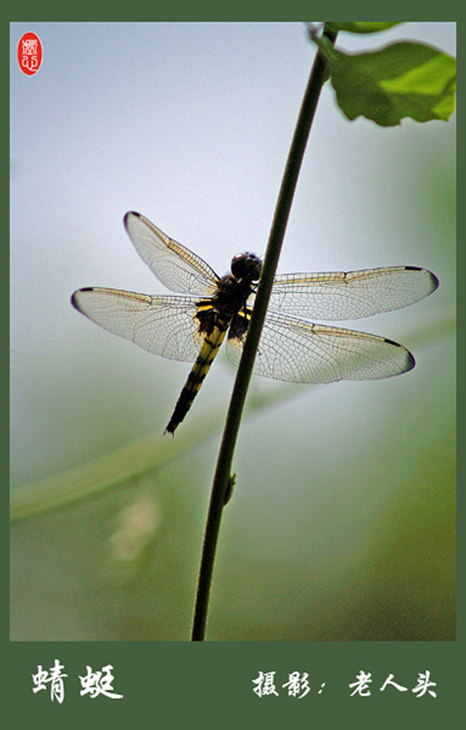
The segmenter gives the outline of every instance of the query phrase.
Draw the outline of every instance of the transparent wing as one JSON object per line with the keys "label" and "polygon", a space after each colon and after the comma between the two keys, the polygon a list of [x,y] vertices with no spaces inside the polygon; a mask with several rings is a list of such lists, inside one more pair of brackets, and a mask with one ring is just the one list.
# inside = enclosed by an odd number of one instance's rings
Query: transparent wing
{"label": "transparent wing", "polygon": [[195,361],[204,337],[198,334],[198,320],[194,318],[197,312],[196,298],[188,296],[152,296],[119,290],[100,288],[79,289],[72,295],[72,303],[78,310],[94,322],[110,332],[133,342],[149,352],[171,359],[185,361]]}
{"label": "transparent wing", "polygon": [[[414,365],[414,359],[409,351],[399,344],[378,336],[341,328],[320,325],[269,310],[262,333],[254,368],[256,374],[275,379],[300,383],[327,383],[342,380],[370,380],[390,377],[411,369]],[[234,337],[228,340],[227,351],[228,356],[236,365],[239,361],[243,346],[242,340]]]}
{"label": "transparent wing", "polygon": [[[275,278],[269,305],[270,309],[279,310],[295,316],[313,319],[338,320],[360,318],[409,306],[429,295],[438,287],[438,280],[429,270],[413,267],[402,266],[360,270],[356,271],[282,275]],[[253,296],[248,303],[252,307]]]}
{"label": "transparent wing", "polygon": [[211,294],[216,287],[219,278],[213,269],[201,258],[187,248],[167,236],[144,216],[135,212],[128,212],[124,219],[124,224],[130,238],[138,253],[162,284],[172,291],[207,296]]}

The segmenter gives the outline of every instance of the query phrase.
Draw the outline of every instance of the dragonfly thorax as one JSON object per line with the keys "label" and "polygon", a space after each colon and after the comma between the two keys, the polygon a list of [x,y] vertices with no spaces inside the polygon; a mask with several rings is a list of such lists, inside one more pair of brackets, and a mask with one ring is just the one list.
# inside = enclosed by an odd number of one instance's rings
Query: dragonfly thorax
{"label": "dragonfly thorax", "polygon": [[217,289],[210,300],[213,311],[223,319],[228,320],[235,316],[240,309],[243,308],[254,287],[253,281],[247,277],[238,278],[237,276],[229,274],[219,278]]}
{"label": "dragonfly thorax", "polygon": [[251,282],[257,282],[259,279],[262,267],[262,262],[260,258],[254,254],[247,252],[241,254],[237,254],[232,260],[231,267],[232,274],[239,279],[246,279]]}
{"label": "dragonfly thorax", "polygon": [[[245,307],[247,299],[254,290],[261,273],[262,261],[255,255],[247,252],[235,256],[230,264],[232,273],[221,277],[218,281],[216,290],[210,300],[211,305],[216,318],[221,317],[225,322],[232,319],[239,311]],[[204,312],[201,316],[205,319]]]}

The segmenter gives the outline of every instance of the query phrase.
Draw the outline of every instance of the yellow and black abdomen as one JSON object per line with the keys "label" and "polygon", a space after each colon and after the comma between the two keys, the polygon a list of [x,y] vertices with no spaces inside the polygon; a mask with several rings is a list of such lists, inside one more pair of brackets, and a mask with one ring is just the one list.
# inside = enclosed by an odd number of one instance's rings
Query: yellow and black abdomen
{"label": "yellow and black abdomen", "polygon": [[[258,259],[250,254],[244,254],[236,261],[237,256],[232,263],[232,275],[227,275],[219,279],[217,289],[211,297],[198,301],[196,317],[198,324],[198,334],[202,342],[199,354],[181,393],[165,432],[173,433],[184,418],[200,388],[223,341],[231,324],[234,331],[234,336],[242,340],[247,329],[248,317],[239,317],[239,312],[246,309],[246,301],[252,290],[252,280],[257,280],[259,273],[257,266]],[[244,273],[245,259],[249,265],[253,264],[253,273],[248,277]],[[242,278],[237,277],[235,272],[239,269]]]}
{"label": "yellow and black abdomen", "polygon": [[217,320],[216,324],[212,326],[211,331],[205,334],[204,340],[201,346],[200,352],[184,386],[177,402],[172,416],[167,426],[165,431],[173,434],[178,425],[182,422],[199,390],[204,379],[208,372],[221,344],[225,337],[230,322],[223,320]]}

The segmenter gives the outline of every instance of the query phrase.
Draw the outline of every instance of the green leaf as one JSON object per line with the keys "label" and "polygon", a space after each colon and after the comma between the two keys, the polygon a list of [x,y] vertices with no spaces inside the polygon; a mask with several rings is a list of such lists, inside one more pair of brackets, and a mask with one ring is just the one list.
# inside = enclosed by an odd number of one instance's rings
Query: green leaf
{"label": "green leaf", "polygon": [[325,25],[335,32],[339,31],[343,31],[355,33],[368,33],[379,32],[402,23],[398,22],[329,22]]}
{"label": "green leaf", "polygon": [[347,54],[336,50],[324,37],[316,41],[329,62],[331,82],[336,92],[338,104],[348,119],[353,120],[359,116],[364,116],[382,126],[392,126],[400,124],[402,118],[409,117],[419,122],[425,122],[434,119],[448,120],[454,110],[456,82],[456,62],[454,58],[430,46],[412,42],[400,42],[372,52],[356,54]]}

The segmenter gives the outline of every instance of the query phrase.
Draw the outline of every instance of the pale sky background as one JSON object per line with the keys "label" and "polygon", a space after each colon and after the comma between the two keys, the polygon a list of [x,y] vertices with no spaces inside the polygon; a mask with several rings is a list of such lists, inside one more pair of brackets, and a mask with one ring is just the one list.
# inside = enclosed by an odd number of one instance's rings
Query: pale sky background
{"label": "pale sky background", "polygon": [[[295,23],[143,23],[40,23],[33,26],[43,43],[44,59],[39,74],[27,78],[14,62],[17,42],[30,25],[12,24],[11,107],[12,447],[14,483],[49,472],[159,426],[162,430],[189,369],[187,365],[162,361],[100,330],[70,308],[69,295],[80,286],[101,285],[152,293],[164,290],[137,255],[123,230],[122,217],[131,208],[142,212],[169,234],[205,257],[220,274],[226,273],[232,255],[243,250],[264,251],[284,165],[313,54],[302,25]],[[396,339],[422,325],[433,311],[452,301],[453,259],[435,229],[416,238],[419,221],[415,203],[422,204],[424,169],[415,158],[432,148],[433,165],[441,154],[451,154],[453,123],[434,122],[421,126],[407,121],[395,129],[384,130],[362,119],[350,125],[336,108],[332,89],[324,88],[291,215],[279,271],[350,269],[406,263],[433,269],[441,279],[441,288],[430,300],[402,312],[356,323],[358,327]],[[404,37],[423,39],[454,54],[454,24],[407,24],[378,37],[341,36],[340,44],[348,48]],[[409,387],[406,378],[374,384],[341,384],[326,388],[326,397],[367,398]],[[110,439],[95,437],[101,419],[123,406],[131,411]],[[233,378],[217,363],[195,408],[206,407],[216,381],[229,390]],[[312,391],[299,394],[304,406],[300,419],[315,406]],[[428,373],[429,363],[421,360],[421,368],[410,376],[410,386]],[[94,393],[87,410],[82,409],[89,391]],[[412,196],[412,206],[404,206],[407,196]]]}
{"label": "pale sky background", "polygon": [[[134,251],[124,231],[121,217],[131,208],[142,212],[168,233],[206,258],[220,274],[226,273],[232,254],[247,249],[264,252],[284,165],[314,51],[300,23],[13,23],[11,27],[11,303],[13,483],[19,483],[109,447],[114,439],[127,440],[152,427],[163,428],[189,367],[152,357],[92,325],[72,309],[68,301],[73,289],[93,284],[152,293],[164,290]],[[417,212],[403,205],[408,195],[420,205],[424,172],[415,157],[432,148],[432,156],[452,153],[453,122],[416,125],[406,120],[400,128],[384,130],[362,119],[350,124],[335,107],[333,91],[327,86],[322,94],[286,236],[279,271],[350,269],[406,263],[434,269],[443,284],[434,298],[400,313],[357,325],[395,339],[416,330],[434,310],[452,301],[453,264],[435,230],[416,239]],[[354,48],[408,37],[423,40],[455,54],[455,24],[407,24],[377,37],[340,35],[341,47]],[[17,43],[24,31],[32,29],[41,37],[44,56],[41,70],[31,78],[21,73],[15,60]],[[111,440],[95,441],[100,418],[104,418],[112,403],[135,411]],[[376,391],[408,386],[396,380],[381,384],[330,386],[327,395],[373,397]],[[228,390],[233,380],[218,363],[208,381],[221,380]],[[84,403],[89,389],[95,393],[90,410],[76,409],[76,396]],[[307,402],[298,417],[314,407],[310,390],[299,397]],[[409,379],[425,378],[429,363],[421,360],[421,368]],[[208,405],[210,382],[196,410]],[[53,443],[57,435],[64,439],[57,450]]]}
{"label": "pale sky background", "polygon": [[[114,449],[153,430],[162,434],[191,366],[155,357],[97,327],[71,307],[70,295],[82,286],[106,286],[154,294],[166,291],[136,254],[121,224],[126,210],[139,210],[169,235],[196,251],[221,274],[227,273],[232,255],[247,249],[263,255],[297,115],[315,52],[300,23],[12,23],[11,34],[11,468],[13,487],[50,475]],[[384,381],[299,387],[253,378],[251,394],[289,388],[289,397],[243,422],[234,466],[240,476],[222,545],[237,539],[260,555],[266,531],[288,561],[304,549],[293,538],[308,518],[313,530],[301,529],[316,562],[334,559],[335,576],[342,569],[340,555],[360,557],[371,523],[403,487],[405,477],[455,417],[455,352],[453,338],[445,329],[455,310],[455,120],[420,125],[406,119],[398,128],[383,129],[362,118],[350,124],[336,106],[333,90],[327,84],[320,99],[286,235],[278,272],[343,270],[403,264],[426,267],[440,277],[440,289],[428,299],[399,312],[342,324],[397,340],[413,351],[418,365],[411,373]],[[405,39],[424,41],[456,56],[454,23],[410,23],[373,37],[341,34],[338,43],[342,49],[363,49]],[[187,418],[197,420],[213,406],[225,413],[233,382],[232,367],[219,355]],[[202,524],[219,437],[218,433],[198,452],[195,467],[187,466],[202,491],[193,492]],[[43,45],[43,64],[38,74],[27,78],[18,67],[15,48],[23,33],[33,30]]]}
{"label": "pale sky background", "polygon": [[[14,483],[49,472],[156,427],[163,428],[189,368],[151,356],[106,333],[78,315],[69,304],[70,293],[81,286],[100,285],[152,293],[164,290],[137,255],[123,230],[122,217],[130,208],[142,212],[169,234],[205,257],[220,274],[227,272],[232,254],[245,250],[264,251],[284,165],[314,51],[299,23],[40,23],[33,26],[42,41],[44,58],[39,74],[26,78],[15,62],[17,40],[32,25],[12,24],[11,105],[12,447]],[[416,238],[418,216],[415,207],[403,207],[407,195],[420,205],[425,172],[416,158],[431,147],[433,158],[452,151],[453,122],[416,125],[406,120],[400,128],[384,130],[362,119],[350,124],[335,107],[333,91],[327,86],[322,95],[290,220],[279,271],[350,269],[406,263],[433,269],[443,284],[432,299],[402,312],[356,323],[358,327],[396,339],[424,324],[432,311],[452,301],[453,259],[434,229]],[[454,24],[407,24],[377,37],[341,35],[340,46],[350,49],[407,37],[427,41],[454,54]],[[326,388],[328,398],[373,398],[378,393],[409,386],[397,379],[380,384],[342,384]],[[108,441],[95,436],[101,419],[123,406],[129,410],[118,432]],[[233,378],[217,363],[196,406],[199,414],[219,380],[229,390]],[[426,375],[430,364],[421,360],[421,368],[409,376],[411,384]],[[311,389],[299,396],[306,403],[299,418],[314,407]],[[84,410],[88,390],[94,398]]]}

